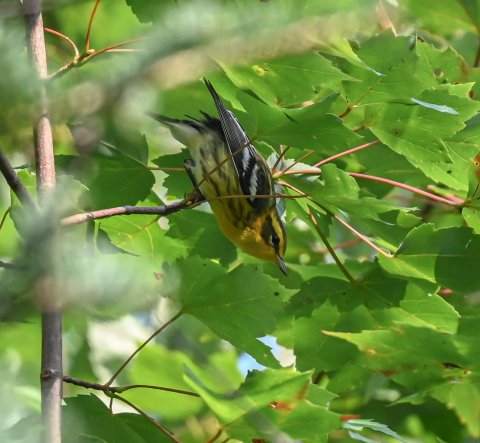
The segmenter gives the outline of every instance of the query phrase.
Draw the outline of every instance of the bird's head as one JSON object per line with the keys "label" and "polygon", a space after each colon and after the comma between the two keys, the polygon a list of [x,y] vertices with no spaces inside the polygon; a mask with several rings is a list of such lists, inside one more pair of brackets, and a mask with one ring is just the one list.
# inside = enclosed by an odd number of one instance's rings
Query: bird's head
{"label": "bird's head", "polygon": [[246,253],[261,259],[275,263],[282,271],[287,276],[287,270],[284,261],[284,257],[286,249],[286,233],[284,225],[274,206],[273,208],[261,215],[250,225],[244,231],[237,245]]}

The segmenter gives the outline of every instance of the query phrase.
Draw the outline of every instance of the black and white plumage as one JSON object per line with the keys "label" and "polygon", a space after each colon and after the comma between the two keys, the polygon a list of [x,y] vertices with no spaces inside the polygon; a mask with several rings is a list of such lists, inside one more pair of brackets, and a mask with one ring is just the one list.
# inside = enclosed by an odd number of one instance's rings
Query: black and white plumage
{"label": "black and white plumage", "polygon": [[[215,90],[209,81],[205,80],[206,85],[214,100],[219,116],[223,133],[227,143],[230,153],[233,157],[234,164],[238,174],[240,185],[244,195],[272,195],[274,191],[271,173],[265,161],[251,143],[249,138],[245,131],[233,113],[226,109]],[[249,198],[248,201],[257,213],[263,212],[272,202],[267,199],[261,199]],[[208,114],[203,113],[208,119]]]}
{"label": "black and white plumage", "polygon": [[192,157],[187,164],[188,171],[194,178],[193,183],[198,182],[201,193],[209,203],[221,229],[226,236],[243,251],[256,257],[276,263],[286,275],[287,271],[283,259],[286,248],[286,232],[282,217],[283,209],[279,212],[282,205],[277,203],[272,175],[268,164],[251,143],[247,134],[233,113],[226,109],[211,83],[205,80],[206,85],[213,98],[219,115],[219,119],[202,112],[205,120],[200,120],[187,116],[188,120],[179,120],[159,115],[152,115],[152,117],[168,126],[173,136],[188,148]]}

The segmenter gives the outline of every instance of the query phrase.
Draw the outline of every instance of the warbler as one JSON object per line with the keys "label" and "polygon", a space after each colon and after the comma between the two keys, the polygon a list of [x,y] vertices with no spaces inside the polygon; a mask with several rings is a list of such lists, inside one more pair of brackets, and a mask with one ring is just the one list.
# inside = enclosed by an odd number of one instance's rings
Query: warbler
{"label": "warbler", "polygon": [[[223,233],[237,246],[246,253],[261,259],[273,262],[287,275],[287,270],[283,260],[287,243],[285,227],[274,195],[275,189],[271,171],[266,161],[251,143],[248,136],[234,114],[226,108],[210,82],[205,79],[205,83],[213,98],[220,118],[213,117],[200,110],[204,118],[200,120],[187,116],[188,120],[179,120],[156,114],[149,114],[154,118],[168,127],[173,137],[188,148],[192,158],[185,160],[184,164],[195,186],[198,181],[201,193],[209,203]],[[214,199],[217,197],[242,196],[246,198],[232,198]],[[231,158],[218,167],[229,155]],[[255,196],[272,196],[267,198],[256,198]]]}

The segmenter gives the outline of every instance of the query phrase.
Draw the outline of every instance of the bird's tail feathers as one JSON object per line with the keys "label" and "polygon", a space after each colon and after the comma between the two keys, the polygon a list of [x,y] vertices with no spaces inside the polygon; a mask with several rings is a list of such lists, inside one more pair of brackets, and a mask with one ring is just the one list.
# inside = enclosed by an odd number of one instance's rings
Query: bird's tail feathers
{"label": "bird's tail feathers", "polygon": [[173,124],[177,124],[181,121],[180,120],[171,118],[160,114],[152,113],[149,112],[146,114],[155,120],[156,120],[168,126],[172,125]]}

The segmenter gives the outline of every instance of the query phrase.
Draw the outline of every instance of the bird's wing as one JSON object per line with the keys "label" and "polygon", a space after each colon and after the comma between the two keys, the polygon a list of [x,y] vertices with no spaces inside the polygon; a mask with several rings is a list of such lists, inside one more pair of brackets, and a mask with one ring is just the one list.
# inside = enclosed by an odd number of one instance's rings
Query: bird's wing
{"label": "bird's wing", "polygon": [[[252,144],[249,144],[249,138],[245,131],[233,113],[226,108],[210,82],[205,80],[206,85],[214,100],[219,116],[224,135],[230,152],[233,156],[233,160],[239,177],[240,185],[244,195],[272,195],[273,191],[273,181],[271,177],[271,173],[265,161]],[[261,199],[249,198],[248,201],[252,207],[260,212],[264,209],[266,205],[271,205],[270,199]],[[243,147],[244,147],[240,152],[235,153]]]}

